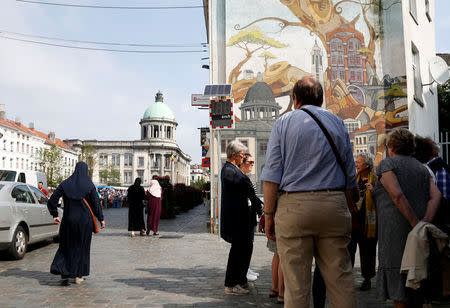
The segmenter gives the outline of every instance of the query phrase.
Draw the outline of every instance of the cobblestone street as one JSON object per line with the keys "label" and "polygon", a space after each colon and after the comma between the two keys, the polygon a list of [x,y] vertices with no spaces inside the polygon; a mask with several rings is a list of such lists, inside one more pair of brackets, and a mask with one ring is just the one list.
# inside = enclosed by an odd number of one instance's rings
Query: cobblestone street
{"label": "cobblestone street", "polygon": [[[247,296],[232,296],[224,294],[223,282],[229,246],[214,235],[207,233],[206,226],[207,216],[205,206],[199,206],[185,214],[178,215],[175,220],[161,220],[160,237],[149,236],[130,238],[126,230],[127,209],[110,209],[104,210],[107,228],[93,237],[91,256],[91,275],[80,285],[60,286],[58,277],[49,273],[49,267],[57,247],[53,242],[33,246],[22,261],[0,260],[0,307],[188,307],[280,307],[268,295],[271,285],[271,254],[266,247],[266,237],[256,235],[251,268],[260,273],[260,278],[251,285],[251,294]],[[368,292],[358,292],[358,307],[393,307],[381,303],[375,299],[375,289]],[[361,278],[355,268],[356,278],[355,284],[359,285]]]}

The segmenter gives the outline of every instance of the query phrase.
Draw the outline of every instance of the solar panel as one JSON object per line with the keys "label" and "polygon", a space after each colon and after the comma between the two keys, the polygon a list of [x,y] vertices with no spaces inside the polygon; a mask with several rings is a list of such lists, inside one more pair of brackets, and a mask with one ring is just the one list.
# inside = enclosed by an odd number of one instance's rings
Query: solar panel
{"label": "solar panel", "polygon": [[209,96],[230,96],[231,94],[232,85],[230,84],[224,84],[222,85],[207,85],[205,86],[204,95]]}

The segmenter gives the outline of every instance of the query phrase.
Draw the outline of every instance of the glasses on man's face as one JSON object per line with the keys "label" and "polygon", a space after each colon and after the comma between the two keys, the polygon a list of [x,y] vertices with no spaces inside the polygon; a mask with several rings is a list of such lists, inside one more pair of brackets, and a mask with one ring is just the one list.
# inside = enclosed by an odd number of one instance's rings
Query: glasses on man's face
{"label": "glasses on man's face", "polygon": [[253,161],[247,161],[248,164],[253,165],[254,165],[255,162]]}

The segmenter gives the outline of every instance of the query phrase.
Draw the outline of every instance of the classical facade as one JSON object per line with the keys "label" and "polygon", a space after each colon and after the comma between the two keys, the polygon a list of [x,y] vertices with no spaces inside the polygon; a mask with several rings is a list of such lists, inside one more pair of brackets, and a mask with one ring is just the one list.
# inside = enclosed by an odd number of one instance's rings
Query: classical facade
{"label": "classical facade", "polygon": [[139,123],[140,125],[140,140],[126,141],[72,140],[68,141],[76,148],[81,148],[82,145],[89,144],[96,148],[96,163],[93,174],[93,180],[95,184],[106,184],[106,179],[101,177],[101,171],[112,168],[117,169],[120,173],[120,182],[121,186],[127,186],[131,185],[136,177],[140,177],[144,186],[148,186],[153,175],[162,176],[169,176],[172,183],[182,183],[188,185],[190,184],[190,165],[191,157],[182,151],[177,144],[176,139],[176,130],[178,124],[171,109],[163,101],[163,96],[161,92],[158,92],[155,97],[155,102],[148,107]]}

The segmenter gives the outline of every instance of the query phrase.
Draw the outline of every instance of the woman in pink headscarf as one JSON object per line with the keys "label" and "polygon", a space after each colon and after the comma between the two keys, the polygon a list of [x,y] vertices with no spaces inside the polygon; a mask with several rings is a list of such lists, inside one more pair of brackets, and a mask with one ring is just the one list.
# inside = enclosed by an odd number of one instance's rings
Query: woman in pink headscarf
{"label": "woman in pink headscarf", "polygon": [[161,187],[157,179],[158,177],[155,175],[151,181],[149,189],[147,192],[148,207],[147,214],[148,214],[147,219],[147,229],[146,234],[149,235],[150,231],[153,231],[153,235],[159,235],[158,231],[158,227],[161,213]]}

